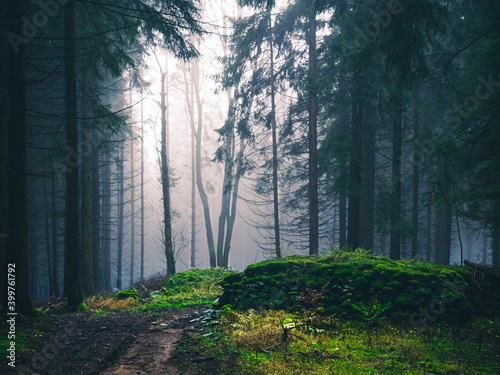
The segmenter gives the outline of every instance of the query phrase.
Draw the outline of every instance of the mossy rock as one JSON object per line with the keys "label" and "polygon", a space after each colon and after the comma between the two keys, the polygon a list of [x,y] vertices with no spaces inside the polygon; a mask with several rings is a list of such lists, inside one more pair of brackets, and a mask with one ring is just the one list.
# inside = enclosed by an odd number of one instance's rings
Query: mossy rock
{"label": "mossy rock", "polygon": [[131,299],[138,300],[138,294],[137,290],[124,290],[116,293],[116,295],[112,298],[115,300],[122,300]]}

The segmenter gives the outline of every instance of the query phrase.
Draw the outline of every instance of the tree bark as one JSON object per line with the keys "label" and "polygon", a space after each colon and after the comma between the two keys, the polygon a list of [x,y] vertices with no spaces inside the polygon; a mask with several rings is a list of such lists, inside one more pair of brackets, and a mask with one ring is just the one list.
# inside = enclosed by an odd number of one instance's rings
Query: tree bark
{"label": "tree bark", "polygon": [[[92,251],[93,238],[92,225],[93,227],[92,206],[93,187],[92,178],[92,157],[93,151],[87,148],[93,148],[92,143],[88,141],[91,137],[89,129],[90,125],[88,120],[83,120],[82,128],[83,138],[87,149],[84,149],[81,156],[82,163],[81,184],[81,256],[82,284],[84,295],[87,296],[95,293],[93,282],[93,249]],[[82,109],[83,117],[90,117],[90,108],[86,98],[82,94]],[[83,93],[89,93],[88,86],[83,82]]]}
{"label": "tree bark", "polygon": [[58,216],[57,212],[56,189],[56,178],[55,174],[52,174],[51,179],[51,213],[52,249],[52,261],[53,265],[52,267],[53,277],[52,275],[53,283],[53,288],[50,294],[55,297],[60,297],[60,284],[59,280],[60,278],[58,244]]}
{"label": "tree bark", "polygon": [[347,240],[347,247],[352,249],[359,248],[360,205],[361,164],[362,138],[361,139],[363,119],[362,116],[362,108],[360,96],[358,88],[358,79],[356,75],[352,79],[353,82],[352,93],[353,98],[351,114],[352,118],[351,125],[351,151],[349,169],[348,207]]}
{"label": "tree bark", "polygon": [[[275,243],[275,252],[277,259],[282,257],[280,233],[279,210],[278,170],[277,136],[276,116],[275,87],[274,58],[273,35],[271,30],[269,34],[270,60],[270,75],[271,80],[270,84],[271,92],[271,120],[272,142],[272,168],[273,190],[273,211]],[[270,7],[268,11],[269,25],[269,29],[273,30],[271,10]]]}
{"label": "tree bark", "polygon": [[144,211],[145,213],[144,206],[144,146],[144,118],[143,93],[141,90],[141,194],[141,246],[140,275],[140,279],[143,280],[144,278],[144,272],[145,240]]}
{"label": "tree bark", "polygon": [[492,267],[500,267],[500,202],[495,202],[494,206],[493,225],[491,232],[492,242]]}
{"label": "tree bark", "polygon": [[167,265],[167,274],[172,275],[176,273],[175,262],[172,239],[171,211],[170,200],[170,187],[169,164],[167,150],[167,137],[168,115],[167,111],[168,85],[168,65],[165,73],[162,73],[161,82],[161,111],[162,117],[161,140],[161,173],[163,198],[164,218],[164,228],[165,250]]}
{"label": "tree bark", "polygon": [[210,267],[217,267],[217,263],[213,232],[212,228],[208,198],[203,185],[201,169],[201,146],[203,126],[203,104],[200,97],[200,81],[199,83],[200,76],[199,61],[196,60],[192,62],[191,73],[196,101],[197,107],[197,122],[198,126],[195,133],[196,147],[196,183],[202,204],[203,208],[206,233],[208,247],[210,260]]}
{"label": "tree bark", "polygon": [[392,188],[391,211],[391,227],[390,250],[390,258],[396,260],[401,258],[401,237],[402,233],[401,202],[401,187],[402,171],[401,166],[402,144],[402,117],[403,111],[401,107],[402,104],[399,95],[401,95],[400,90],[396,90],[396,92],[393,96],[393,104],[395,107],[393,114],[393,126],[392,141],[393,145],[392,154]]}
{"label": "tree bark", "polygon": [[66,106],[66,134],[68,145],[68,155],[72,155],[75,159],[72,168],[68,168],[66,175],[66,218],[65,231],[66,235],[65,248],[65,288],[68,298],[66,307],[70,311],[74,311],[79,309],[84,306],[81,275],[80,252],[80,239],[79,180],[78,151],[77,105],[76,67],[75,58],[75,5],[72,0],[64,5],[64,22],[65,50],[64,56],[65,68]]}
{"label": "tree bark", "polygon": [[104,285],[103,286],[105,292],[111,292],[112,288],[111,267],[111,234],[112,230],[111,223],[111,182],[110,178],[111,170],[111,159],[108,151],[104,152],[103,195],[103,239],[102,243],[103,251],[103,260],[102,264]]}
{"label": "tree bark", "polygon": [[308,116],[309,128],[308,140],[309,144],[309,254],[318,254],[319,246],[319,218],[318,195],[318,170],[317,147],[317,78],[316,45],[316,12],[314,0],[311,0],[310,5],[309,26],[308,31],[309,37],[308,44],[309,86],[308,90],[309,98],[309,112]]}
{"label": "tree bark", "polygon": [[[5,260],[3,267],[7,270],[3,272],[4,297],[3,304],[11,311],[29,313],[33,311],[29,291],[29,260],[28,237],[28,214],[26,128],[25,63],[24,44],[19,44],[17,53],[13,48],[8,47],[7,116],[7,194],[8,198],[7,223],[7,232],[2,235],[1,241],[6,241]],[[24,15],[24,6],[22,1],[10,0],[8,4],[8,14],[7,18],[8,31],[17,35],[22,35],[22,19]],[[10,310],[12,299],[9,300],[9,276],[15,276],[15,300],[14,309]],[[15,270],[13,274],[9,273],[9,269]]]}
{"label": "tree bark", "polygon": [[[131,134],[130,145],[130,153],[131,183],[130,187],[131,191],[131,232],[130,255],[130,285],[132,285],[134,281],[135,255],[135,182],[134,175],[135,171],[134,164],[134,136],[132,130]],[[129,91],[129,105],[132,106],[132,89],[130,86]],[[134,123],[132,110],[131,112],[130,119],[132,124]],[[131,124],[131,130],[133,127]]]}
{"label": "tree bark", "polygon": [[[93,280],[94,290],[97,294],[102,291],[101,248],[101,206],[100,183],[100,159],[99,155],[100,153],[98,145],[99,141],[93,143],[92,150],[92,245],[93,257],[92,255],[93,263]],[[98,135],[94,133],[93,137],[98,137]]]}
{"label": "tree bark", "polygon": [[419,106],[420,102],[419,98],[419,94],[417,91],[417,100],[415,105],[414,118],[414,124],[413,161],[412,202],[412,244],[411,255],[413,259],[419,255],[418,246],[419,220],[419,195],[420,173],[420,149],[418,145],[420,138],[420,119]]}
{"label": "tree bark", "polygon": [[374,226],[375,182],[375,133],[377,111],[375,106],[376,102],[373,100],[364,105],[362,109],[361,153],[360,199],[359,237],[359,247],[369,250],[373,250],[374,244]]}
{"label": "tree bark", "polygon": [[120,290],[122,289],[122,273],[123,251],[123,240],[124,218],[123,219],[124,211],[124,145],[122,142],[119,146],[119,158],[117,167],[118,171],[117,176],[118,174],[118,219],[117,223],[118,227],[117,230],[118,234],[117,253],[117,267],[116,284],[116,288]]}

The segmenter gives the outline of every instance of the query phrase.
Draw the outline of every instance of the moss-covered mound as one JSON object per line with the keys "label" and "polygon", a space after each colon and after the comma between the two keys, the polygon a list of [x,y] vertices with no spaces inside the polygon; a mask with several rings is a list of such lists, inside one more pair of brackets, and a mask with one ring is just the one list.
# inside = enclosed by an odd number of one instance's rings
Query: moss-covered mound
{"label": "moss-covered mound", "polygon": [[117,292],[113,298],[115,300],[124,300],[129,299],[138,300],[138,292],[135,290],[123,290],[118,292]]}
{"label": "moss-covered mound", "polygon": [[288,308],[296,309],[321,307],[323,313],[344,315],[350,318],[382,314],[395,318],[408,319],[417,324],[430,322],[445,318],[453,318],[457,320],[468,320],[472,315],[472,307],[464,291],[469,287],[470,273],[464,268],[436,264],[404,261],[393,261],[385,257],[375,257],[359,251],[354,253],[339,252],[325,257],[309,256],[293,256],[283,259],[266,261],[249,265],[244,272],[227,275],[221,282],[224,292],[219,301],[220,307],[229,304],[236,309],[284,309]]}

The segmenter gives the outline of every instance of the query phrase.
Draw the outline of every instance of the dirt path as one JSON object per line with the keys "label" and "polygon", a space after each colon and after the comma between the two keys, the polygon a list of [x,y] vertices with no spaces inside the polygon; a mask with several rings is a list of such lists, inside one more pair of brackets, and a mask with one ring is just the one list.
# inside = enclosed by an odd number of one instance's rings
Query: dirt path
{"label": "dirt path", "polygon": [[119,358],[118,364],[110,369],[101,372],[101,375],[125,375],[168,374],[174,375],[181,374],[178,369],[176,364],[169,360],[172,356],[179,340],[186,331],[192,331],[196,328],[188,322],[193,319],[193,311],[183,311],[164,316],[157,320],[151,323],[147,331],[138,335],[136,339],[124,355]]}
{"label": "dirt path", "polygon": [[200,315],[195,307],[174,311],[164,311],[154,317],[125,314],[116,314],[97,318],[88,312],[77,316],[61,316],[51,319],[44,324],[43,336],[37,335],[34,350],[19,357],[15,371],[0,366],[0,374],[81,375],[100,375],[155,374],[190,375],[198,371],[183,369],[181,373],[177,368],[183,365],[179,358],[173,358],[174,352],[181,337],[198,330],[197,322],[192,321]]}

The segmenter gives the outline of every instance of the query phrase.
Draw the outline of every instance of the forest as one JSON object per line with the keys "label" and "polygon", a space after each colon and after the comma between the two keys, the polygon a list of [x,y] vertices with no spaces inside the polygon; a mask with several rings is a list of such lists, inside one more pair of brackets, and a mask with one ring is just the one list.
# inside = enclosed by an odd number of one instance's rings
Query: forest
{"label": "forest", "polygon": [[[213,275],[226,290],[233,283],[231,273],[262,261],[328,256],[339,262],[352,260],[335,254],[362,254],[361,259],[387,259],[402,266],[421,263],[453,282],[451,265],[500,279],[494,270],[500,266],[500,16],[500,0],[441,0],[111,0],[10,0],[1,2],[0,79],[0,292],[3,310],[36,317],[44,303],[60,303],[63,310],[72,313],[94,308],[97,296],[111,296],[120,291],[147,289],[151,280],[168,279],[195,269],[215,269],[232,281]],[[226,324],[242,324],[233,302],[226,302]],[[329,280],[315,290],[323,297]],[[421,301],[439,297],[421,294]]]}

